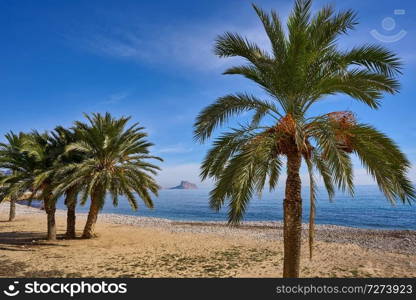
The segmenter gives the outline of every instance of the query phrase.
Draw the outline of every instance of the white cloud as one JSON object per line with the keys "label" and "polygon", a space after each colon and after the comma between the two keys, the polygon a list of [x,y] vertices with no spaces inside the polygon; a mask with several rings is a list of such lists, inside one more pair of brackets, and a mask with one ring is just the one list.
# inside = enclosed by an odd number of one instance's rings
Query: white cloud
{"label": "white cloud", "polygon": [[80,34],[75,37],[67,37],[72,43],[85,50],[98,55],[106,56],[118,59],[147,63],[154,65],[165,66],[180,65],[200,71],[206,71],[215,70],[235,63],[240,60],[236,58],[228,59],[221,59],[215,56],[213,52],[214,41],[217,36],[227,31],[236,32],[248,38],[251,42],[256,42],[261,48],[270,49],[269,41],[259,21],[253,15],[253,19],[257,22],[249,22],[243,27],[239,26],[235,26],[232,20],[226,23],[216,23],[202,24],[191,27],[187,26],[171,28],[164,28],[160,27],[156,28],[137,28],[126,26],[108,31],[101,31],[98,29]]}
{"label": "white cloud", "polygon": [[186,147],[182,144],[176,144],[174,145],[170,145],[165,147],[159,148],[155,148],[155,153],[188,153],[192,151],[194,149],[190,147]]}
{"label": "white cloud", "polygon": [[81,47],[94,53],[118,58],[139,60],[146,59],[146,55],[147,51],[145,45],[143,45],[139,38],[133,34],[129,33],[123,33],[106,35],[98,32],[80,39]]}
{"label": "white cloud", "polygon": [[102,101],[101,104],[116,104],[127,98],[129,95],[129,93],[125,92],[118,92],[120,93],[115,93],[108,96],[106,100]]}

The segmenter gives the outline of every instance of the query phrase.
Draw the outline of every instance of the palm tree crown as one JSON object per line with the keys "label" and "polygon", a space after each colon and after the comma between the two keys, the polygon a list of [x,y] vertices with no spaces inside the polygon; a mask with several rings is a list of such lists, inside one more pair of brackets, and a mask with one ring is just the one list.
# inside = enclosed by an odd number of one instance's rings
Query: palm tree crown
{"label": "palm tree crown", "polygon": [[78,164],[71,164],[66,168],[73,168],[74,172],[63,185],[69,186],[82,181],[84,185],[83,196],[84,202],[91,193],[100,191],[100,201],[103,201],[105,192],[109,192],[112,196],[114,204],[118,204],[118,195],[125,195],[133,209],[137,209],[137,202],[132,190],[142,199],[147,207],[154,207],[149,192],[157,195],[159,187],[154,180],[148,173],[155,175],[160,168],[144,160],[151,159],[162,160],[158,157],[149,155],[149,147],[153,145],[145,140],[147,134],[143,132],[144,127],[138,127],[137,123],[126,129],[126,124],[130,118],[115,119],[108,113],[104,115],[94,113],[92,117],[86,116],[90,124],[76,121],[76,131],[80,140],[67,147],[67,152],[76,151],[83,153],[86,158]]}
{"label": "palm tree crown", "polygon": [[[74,186],[82,186],[81,203],[85,203],[90,196],[91,200],[90,219],[91,226],[95,223],[96,215],[104,204],[106,194],[110,193],[114,205],[118,204],[118,195],[125,195],[134,211],[138,208],[135,194],[140,197],[147,207],[152,208],[153,204],[150,194],[157,195],[159,187],[152,175],[156,175],[159,167],[146,161],[150,159],[162,160],[160,158],[149,154],[149,147],[154,145],[145,140],[147,135],[137,123],[125,128],[130,118],[124,117],[117,119],[106,113],[105,115],[97,114],[86,116],[88,123],[80,122],[75,122],[75,131],[77,135],[77,141],[69,145],[66,149],[67,153],[75,151],[84,154],[84,159],[78,163],[71,163],[59,169],[61,174],[70,174],[56,187],[55,192],[62,191]],[[84,237],[90,237],[92,233],[84,231]],[[91,231],[90,227],[87,231]]]}
{"label": "palm tree crown", "polygon": [[8,170],[10,173],[2,178],[2,182],[4,186],[4,195],[7,197],[18,198],[28,191],[34,191],[34,184],[36,176],[39,174],[39,161],[27,148],[29,136],[28,134],[22,133],[17,134],[12,132],[5,134],[6,142],[4,143],[0,143],[0,167]]}

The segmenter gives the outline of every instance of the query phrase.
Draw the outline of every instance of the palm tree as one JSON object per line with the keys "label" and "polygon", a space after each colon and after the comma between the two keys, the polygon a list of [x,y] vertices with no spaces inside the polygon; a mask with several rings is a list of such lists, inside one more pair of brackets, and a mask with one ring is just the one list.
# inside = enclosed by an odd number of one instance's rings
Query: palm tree
{"label": "palm tree", "polygon": [[[4,196],[7,191],[7,188],[8,184],[0,184],[0,203],[5,200],[9,202],[9,217],[8,221],[11,222],[15,220],[16,214],[16,200],[14,197],[10,197]],[[2,172],[0,172],[0,182],[7,180],[7,176]]]}
{"label": "palm tree", "polygon": [[14,221],[16,214],[16,200],[22,197],[25,192],[29,189],[30,185],[27,179],[30,176],[34,166],[34,161],[23,148],[26,135],[23,133],[16,134],[12,132],[5,134],[6,143],[0,143],[0,167],[7,170],[7,174],[2,174],[1,179],[2,190],[1,191],[2,197],[0,201],[9,200],[10,204],[9,221]]}
{"label": "palm tree", "polygon": [[[77,141],[76,133],[72,129],[67,129],[61,126],[57,126],[51,134],[60,154],[55,163],[56,174],[57,178],[55,178],[55,184],[57,184],[71,174],[61,172],[61,169],[69,164],[78,163],[83,160],[83,154],[76,151],[66,152],[66,147]],[[76,237],[76,208],[78,195],[80,191],[80,186],[75,185],[62,192],[65,196],[65,204],[67,207],[67,223],[66,238],[72,239]]]}
{"label": "palm tree", "polygon": [[34,165],[30,174],[28,174],[26,179],[29,184],[30,182],[30,190],[32,190],[34,194],[39,194],[39,199],[43,200],[44,208],[47,215],[47,240],[56,240],[56,224],[55,217],[57,196],[52,193],[55,186],[56,176],[55,162],[62,153],[63,149],[59,147],[58,142],[48,132],[40,133],[36,131],[32,131],[31,133],[26,135],[23,148],[34,161]]}
{"label": "palm tree", "polygon": [[6,135],[7,144],[0,144],[0,167],[7,169],[11,171],[11,175],[5,177],[2,182],[5,187],[4,195],[13,200],[19,199],[27,192],[32,192],[30,198],[36,197],[43,201],[45,211],[47,215],[47,240],[56,240],[56,225],[55,220],[56,202],[57,198],[52,194],[55,178],[55,172],[54,165],[56,160],[64,149],[59,148],[53,138],[47,133],[41,133],[34,131],[29,134],[20,133],[19,135],[12,133]]}
{"label": "palm tree", "polygon": [[126,128],[129,117],[114,118],[107,112],[104,116],[98,113],[91,116],[86,115],[87,123],[75,122],[75,130],[79,140],[67,147],[67,152],[76,151],[84,154],[85,159],[78,163],[74,163],[62,168],[61,172],[71,174],[54,190],[59,191],[76,186],[82,186],[81,199],[81,204],[85,203],[90,196],[91,201],[90,208],[83,234],[83,238],[90,238],[94,236],[94,227],[99,213],[105,202],[106,194],[110,193],[114,206],[118,205],[118,199],[120,195],[125,196],[134,210],[138,209],[135,193],[141,198],[147,207],[154,208],[150,193],[157,196],[159,187],[152,176],[160,168],[146,161],[149,159],[163,160],[158,157],[149,155],[149,147],[153,145],[145,140],[147,134],[143,132],[144,127],[138,127],[138,123]]}
{"label": "palm tree", "polygon": [[215,53],[220,57],[242,57],[246,64],[229,68],[223,74],[238,74],[252,80],[264,90],[268,99],[264,99],[245,93],[226,95],[207,107],[198,115],[195,125],[195,138],[202,142],[206,141],[217,127],[226,123],[230,117],[249,111],[254,111],[251,122],[233,129],[217,138],[202,164],[201,178],[214,178],[215,186],[210,195],[210,206],[218,211],[228,199],[228,218],[230,224],[236,224],[242,219],[249,201],[255,192],[261,193],[267,183],[271,191],[275,188],[285,162],[287,175],[283,205],[284,217],[284,277],[299,277],[301,241],[302,207],[300,170],[303,158],[309,172],[311,209],[309,230],[311,256],[314,226],[316,182],[314,172],[320,174],[331,199],[337,188],[353,195],[354,190],[351,154],[356,154],[389,201],[394,202],[399,199],[405,203],[415,198],[415,189],[405,175],[411,165],[393,141],[370,125],[358,122],[354,114],[348,111],[310,115],[310,108],[330,95],[345,94],[375,109],[379,108],[383,93],[396,94],[400,88],[396,76],[400,73],[401,64],[396,55],[385,48],[375,45],[363,45],[344,51],[337,47],[338,38],[356,27],[356,14],[350,10],[336,13],[331,6],[326,6],[311,16],[311,0],[297,0],[287,22],[286,32],[275,10],[268,14],[254,4],[255,10],[270,40],[272,52],[266,51],[238,34],[228,32],[218,37],[215,46]]}
{"label": "palm tree", "polygon": [[[16,199],[13,197],[5,197],[4,194],[6,193],[8,185],[1,184],[0,187],[0,203],[3,201],[9,201],[9,217],[8,221],[11,222],[15,220],[16,214]],[[0,172],[0,182],[2,182],[6,180],[7,178],[7,176],[2,172]]]}

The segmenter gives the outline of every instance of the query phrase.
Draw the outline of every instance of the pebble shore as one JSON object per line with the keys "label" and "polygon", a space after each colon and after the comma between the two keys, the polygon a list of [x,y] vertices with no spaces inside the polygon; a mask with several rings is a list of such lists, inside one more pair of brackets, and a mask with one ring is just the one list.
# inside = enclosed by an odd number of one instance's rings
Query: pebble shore
{"label": "pebble shore", "polygon": [[[283,224],[280,222],[257,221],[243,222],[237,227],[228,226],[226,222],[209,221],[205,222],[195,221],[179,221],[157,218],[103,213],[99,215],[99,222],[128,225],[142,227],[147,227],[158,228],[172,232],[179,232],[211,234],[225,236],[242,236],[255,239],[278,240],[283,240],[282,232]],[[385,230],[367,229],[347,227],[331,225],[316,225],[315,240],[327,242],[344,243],[355,244],[364,248],[386,251],[405,254],[416,254],[416,230]],[[18,205],[17,214],[45,214],[42,210],[24,205]],[[4,213],[8,211],[8,204],[4,203],[0,205],[0,212]],[[303,223],[303,235],[306,241],[308,225]],[[65,215],[65,210],[57,210],[57,215]],[[85,217],[85,213],[79,213],[78,217]]]}

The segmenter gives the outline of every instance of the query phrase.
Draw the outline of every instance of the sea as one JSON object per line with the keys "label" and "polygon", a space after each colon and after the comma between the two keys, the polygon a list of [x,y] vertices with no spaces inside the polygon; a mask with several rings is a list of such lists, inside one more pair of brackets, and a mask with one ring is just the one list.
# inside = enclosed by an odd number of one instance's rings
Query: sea
{"label": "sea", "polygon": [[[416,230],[416,202],[411,205],[399,202],[393,205],[386,199],[376,186],[357,186],[354,198],[344,193],[338,192],[333,200],[329,201],[327,194],[323,189],[319,189],[316,204],[316,223],[337,225],[362,228],[385,229]],[[136,212],[132,210],[127,200],[120,197],[118,206],[114,207],[109,196],[102,211],[104,213],[109,213],[160,218],[188,221],[227,221],[227,203],[218,213],[209,208],[209,189],[183,190],[173,190],[165,189],[160,191],[159,197],[154,198],[154,209],[148,209],[138,200],[139,208]],[[264,192],[261,197],[256,196],[250,201],[243,221],[281,221],[283,214],[283,201],[284,191],[278,189],[272,192]],[[309,201],[308,188],[306,187],[302,190],[303,202],[303,221],[307,222],[309,215]],[[85,206],[77,206],[77,212],[88,212],[89,202]],[[57,208],[66,209],[62,199],[57,203]]]}

